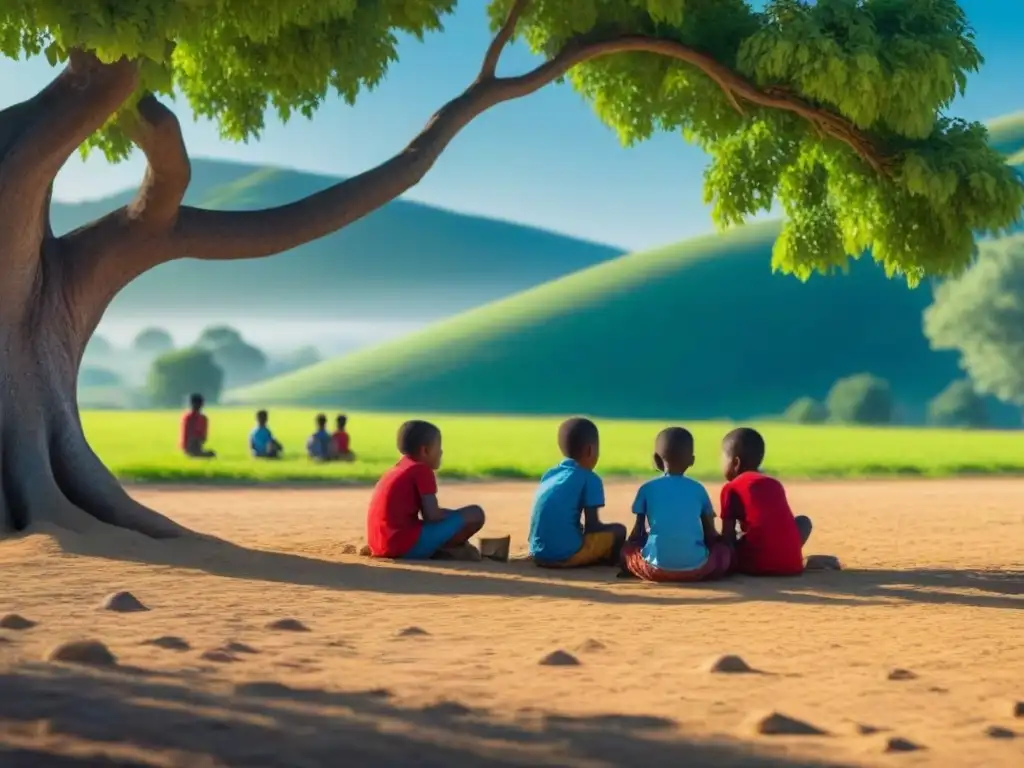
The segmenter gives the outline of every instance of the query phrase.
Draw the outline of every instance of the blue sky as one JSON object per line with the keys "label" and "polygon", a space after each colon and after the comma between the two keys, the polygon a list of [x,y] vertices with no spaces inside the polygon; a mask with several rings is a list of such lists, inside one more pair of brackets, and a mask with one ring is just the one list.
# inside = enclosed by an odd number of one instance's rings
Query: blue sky
{"label": "blue sky", "polygon": [[[643,145],[626,149],[568,86],[552,86],[523,100],[500,106],[477,120],[457,138],[432,171],[408,197],[449,208],[526,223],[630,248],[652,247],[712,230],[712,223],[700,196],[704,155],[675,136],[663,135]],[[191,154],[349,175],[376,164],[405,145],[437,107],[461,90],[473,77],[489,38],[483,0],[463,0],[457,13],[447,21],[446,31],[422,42],[403,41],[400,60],[379,90],[363,95],[355,108],[338,101],[326,105],[312,122],[301,118],[285,126],[273,120],[260,142],[246,145],[222,141],[211,124],[194,122],[184,106],[179,105]],[[1024,110],[1024,91],[1020,87],[1020,74],[1024,69],[1024,5],[1018,0],[960,0],[973,22],[987,65],[972,81],[956,113],[974,120]],[[97,197],[136,184],[142,173],[138,158],[111,168],[103,160],[71,161],[57,180],[57,198],[71,200]],[[43,59],[20,62],[0,60],[0,105],[31,96],[54,74]],[[505,53],[503,70],[526,69],[532,62],[529,52],[515,46]]]}

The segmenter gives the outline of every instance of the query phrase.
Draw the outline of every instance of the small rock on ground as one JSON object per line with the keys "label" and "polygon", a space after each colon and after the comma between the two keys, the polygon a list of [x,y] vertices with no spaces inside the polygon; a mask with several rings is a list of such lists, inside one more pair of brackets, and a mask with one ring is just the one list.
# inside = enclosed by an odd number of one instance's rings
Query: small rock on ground
{"label": "small rock on ground", "polygon": [[985,732],[988,737],[996,739],[1013,739],[1017,736],[1015,732],[1007,728],[993,725],[988,727]]}
{"label": "small rock on ground", "polygon": [[902,737],[893,737],[886,740],[885,752],[889,753],[896,752],[908,752],[922,750],[922,746]]}
{"label": "small rock on ground", "polygon": [[398,633],[398,637],[408,637],[429,636],[429,632],[417,626],[411,626],[403,629]]}
{"label": "small rock on ground", "polygon": [[76,640],[63,643],[55,647],[46,654],[46,661],[95,666],[116,666],[117,660],[113,653],[101,642],[94,640]]}
{"label": "small rock on ground", "polygon": [[208,650],[201,654],[201,659],[217,663],[231,663],[237,661],[237,659],[233,654],[226,650],[221,648],[217,648]]}
{"label": "small rock on ground", "polygon": [[596,652],[606,649],[606,645],[598,640],[591,638],[583,642],[578,648],[579,652]]}
{"label": "small rock on ground", "polygon": [[791,717],[778,712],[771,712],[753,716],[750,722],[756,732],[763,735],[801,735],[805,736],[826,735],[825,731],[809,723]]}
{"label": "small rock on ground", "polygon": [[804,569],[812,571],[838,571],[842,569],[841,562],[837,557],[830,555],[809,555],[805,560]]}
{"label": "small rock on ground", "polygon": [[563,650],[556,650],[542,658],[539,663],[546,666],[576,666],[580,665],[580,661],[573,655]]}
{"label": "small rock on ground", "polygon": [[222,649],[230,653],[259,654],[258,650],[247,644],[235,641],[230,641]]}
{"label": "small rock on ground", "polygon": [[15,613],[11,613],[0,617],[0,628],[18,631],[29,629],[36,626],[37,622],[33,621]]}
{"label": "small rock on ground", "polygon": [[1019,718],[1024,718],[1024,700],[1014,702],[1011,708],[1014,717]]}
{"label": "small rock on ground", "polygon": [[890,670],[886,678],[891,681],[905,681],[917,679],[917,675],[912,671],[900,668]]}
{"label": "small rock on ground", "polygon": [[711,659],[703,665],[704,671],[711,673],[738,674],[755,672],[740,656],[728,654],[716,657]]}
{"label": "small rock on ground", "polygon": [[125,591],[118,591],[107,596],[100,605],[101,609],[107,610],[120,613],[127,613],[148,611],[150,609],[129,592]]}
{"label": "small rock on ground", "polygon": [[306,632],[310,631],[306,625],[297,619],[291,618],[283,618],[267,623],[266,628],[270,630],[281,631],[302,632]]}
{"label": "small rock on ground", "polygon": [[142,644],[157,647],[168,650],[181,651],[186,651],[191,649],[191,645],[185,639],[175,636],[161,636],[144,641]]}

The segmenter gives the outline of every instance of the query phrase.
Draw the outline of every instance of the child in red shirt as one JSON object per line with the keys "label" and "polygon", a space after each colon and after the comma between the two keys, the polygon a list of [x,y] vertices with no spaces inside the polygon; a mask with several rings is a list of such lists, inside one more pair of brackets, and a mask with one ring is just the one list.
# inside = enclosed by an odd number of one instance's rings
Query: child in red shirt
{"label": "child in red shirt", "polygon": [[208,436],[208,419],[202,412],[204,405],[204,397],[200,394],[191,394],[190,399],[190,410],[184,414],[181,421],[180,440],[180,447],[186,456],[194,458],[215,458],[215,452],[205,447]]}
{"label": "child in red shirt", "polygon": [[397,444],[402,457],[396,465],[386,472],[377,484],[370,500],[367,521],[367,539],[371,554],[376,557],[412,559],[428,559],[440,557],[471,557],[469,539],[484,526],[484,511],[476,505],[453,510],[439,508],[435,470],[440,467],[442,457],[441,432],[435,425],[424,421],[408,421],[398,431]]}
{"label": "child in red shirt", "polygon": [[[794,517],[782,485],[779,481],[760,472],[765,453],[765,444],[761,435],[752,428],[740,428],[727,433],[722,444],[723,473],[727,481],[721,492],[721,511],[724,541],[736,547],[735,569],[740,573],[770,576],[800,575],[803,571],[803,548],[813,528],[810,519],[805,516]],[[737,524],[743,534],[737,537]]]}
{"label": "child in red shirt", "polygon": [[336,418],[336,431],[331,435],[333,459],[343,461],[355,461],[355,454],[351,451],[350,444],[350,438],[346,430],[347,422],[347,416],[343,414],[339,414]]}

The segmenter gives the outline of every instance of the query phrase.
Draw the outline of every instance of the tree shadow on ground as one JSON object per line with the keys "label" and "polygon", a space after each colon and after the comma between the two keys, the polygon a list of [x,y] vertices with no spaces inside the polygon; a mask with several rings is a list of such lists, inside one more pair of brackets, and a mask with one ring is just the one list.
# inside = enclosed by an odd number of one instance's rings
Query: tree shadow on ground
{"label": "tree shadow on ground", "polygon": [[767,748],[754,753],[750,746],[730,741],[699,742],[686,738],[670,719],[614,714],[591,717],[554,716],[533,710],[505,719],[449,701],[425,707],[402,706],[388,691],[338,692],[319,689],[298,689],[271,682],[238,684],[184,677],[173,682],[115,670],[103,671],[38,664],[26,665],[0,675],[0,763],[6,768],[153,765],[313,768],[339,765],[465,768],[472,766],[662,766],[693,765],[756,768],[841,766],[801,760]]}
{"label": "tree shadow on ground", "polygon": [[528,563],[455,563],[447,562],[382,564],[363,559],[327,560],[302,554],[253,549],[218,539],[156,541],[111,528],[111,535],[81,535],[58,531],[53,532],[65,552],[143,564],[198,570],[219,577],[353,591],[424,595],[466,595],[579,600],[604,604],[707,605],[762,601],[818,605],[869,606],[896,602],[953,605],[998,609],[1024,609],[1024,571],[988,569],[875,569],[809,572],[798,578],[767,578],[735,577],[721,581],[670,586],[615,580],[615,569],[606,567],[568,571],[541,571]]}

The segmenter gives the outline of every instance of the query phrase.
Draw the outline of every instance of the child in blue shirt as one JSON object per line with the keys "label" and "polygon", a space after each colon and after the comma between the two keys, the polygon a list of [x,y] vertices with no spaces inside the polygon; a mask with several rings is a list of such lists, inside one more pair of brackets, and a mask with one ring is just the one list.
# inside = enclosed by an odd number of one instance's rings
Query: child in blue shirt
{"label": "child in blue shirt", "polygon": [[634,528],[622,552],[622,575],[658,582],[678,582],[697,581],[719,578],[727,574],[731,565],[731,549],[720,541],[714,525],[715,512],[707,491],[700,483],[685,476],[685,472],[694,464],[694,441],[691,433],[682,427],[671,427],[660,432],[656,439],[654,462],[662,475],[643,484],[638,491],[632,510],[636,517]]}
{"label": "child in blue shirt", "polygon": [[599,455],[599,433],[595,424],[586,418],[573,418],[564,422],[559,429],[558,443],[565,460],[545,473],[536,494],[530,522],[529,547],[531,557],[537,565],[544,567],[580,567],[603,564],[614,565],[619,562],[620,551],[626,537],[626,527],[620,524],[600,522],[598,510],[605,505],[603,486],[600,478],[594,471]]}
{"label": "child in blue shirt", "polygon": [[274,437],[268,425],[269,416],[267,410],[259,410],[256,415],[257,426],[251,431],[249,441],[251,454],[254,458],[267,459],[280,459],[282,452],[282,446]]}

